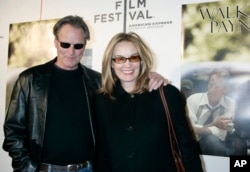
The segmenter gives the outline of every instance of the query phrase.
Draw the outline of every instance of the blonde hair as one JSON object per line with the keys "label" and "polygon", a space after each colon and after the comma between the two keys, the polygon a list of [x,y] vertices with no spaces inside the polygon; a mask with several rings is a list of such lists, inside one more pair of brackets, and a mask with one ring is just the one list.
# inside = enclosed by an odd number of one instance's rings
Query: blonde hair
{"label": "blonde hair", "polygon": [[108,95],[109,95],[110,98],[114,99],[114,96],[112,95],[113,91],[114,88],[118,79],[114,72],[112,68],[112,61],[114,49],[117,43],[124,41],[127,41],[133,43],[136,48],[141,59],[141,67],[139,75],[137,79],[136,85],[135,89],[131,92],[131,94],[138,93],[142,93],[148,90],[149,72],[152,70],[153,66],[153,57],[152,53],[150,49],[141,38],[139,35],[133,32],[128,32],[130,33],[119,33],[114,36],[113,37],[108,44],[105,51],[103,56],[102,67],[102,88],[98,91]]}

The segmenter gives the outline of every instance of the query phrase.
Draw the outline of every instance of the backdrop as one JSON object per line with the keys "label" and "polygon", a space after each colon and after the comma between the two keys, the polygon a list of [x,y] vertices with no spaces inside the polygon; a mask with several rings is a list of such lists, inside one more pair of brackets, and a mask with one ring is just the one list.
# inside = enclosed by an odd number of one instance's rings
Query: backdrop
{"label": "backdrop", "polygon": [[[180,87],[183,52],[183,32],[182,15],[183,5],[193,4],[205,2],[215,2],[212,0],[208,1],[202,0],[181,0],[177,1],[167,0],[111,0],[107,1],[89,0],[82,1],[80,0],[55,0],[51,1],[47,0],[26,0],[25,2],[16,0],[7,0],[9,1],[0,0],[0,15],[2,18],[0,21],[0,79],[0,98],[0,125],[2,126],[5,115],[5,111],[12,85],[18,73],[28,67],[37,64],[43,63],[55,57],[55,49],[53,43],[52,27],[55,21],[67,15],[78,15],[83,17],[90,27],[91,35],[91,39],[87,45],[87,50],[85,53],[83,63],[96,70],[100,71],[101,65],[102,54],[108,42],[113,35],[118,32],[125,32],[134,31],[141,35],[152,49],[155,55],[157,63],[154,70],[158,72],[170,80],[175,86]],[[229,157],[224,157],[203,155],[201,156],[205,170],[209,172],[220,171],[225,172],[229,171]],[[11,160],[6,152],[0,149],[0,171],[11,171]],[[3,131],[0,129],[0,143],[2,146],[3,138]],[[218,162],[220,166],[216,165]]]}

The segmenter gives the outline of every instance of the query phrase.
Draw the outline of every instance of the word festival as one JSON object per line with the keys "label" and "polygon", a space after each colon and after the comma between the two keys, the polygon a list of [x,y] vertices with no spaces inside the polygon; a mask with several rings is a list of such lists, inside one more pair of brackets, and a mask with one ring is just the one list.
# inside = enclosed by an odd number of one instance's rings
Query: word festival
{"label": "word festival", "polygon": [[[129,0],[127,6],[126,5],[126,10],[128,9],[128,11],[126,11],[128,13],[128,17],[132,20],[149,19],[153,18],[153,16],[151,16],[149,11],[146,7],[146,0],[141,0],[135,1]],[[122,19],[123,15],[124,14],[120,11],[124,9],[123,4],[124,6],[123,1],[116,1],[115,4],[115,12],[100,14],[98,14],[94,15],[94,23],[100,22],[103,23],[116,21],[120,21]]]}
{"label": "word festival", "polygon": [[234,7],[228,7],[228,6],[224,8],[217,8],[207,9],[209,8],[200,9],[199,11],[201,15],[202,19],[210,22],[210,31],[211,33],[226,32],[241,32],[242,30],[246,31],[250,31],[250,16],[245,12],[246,10],[249,6],[243,7],[242,8],[238,6]]}

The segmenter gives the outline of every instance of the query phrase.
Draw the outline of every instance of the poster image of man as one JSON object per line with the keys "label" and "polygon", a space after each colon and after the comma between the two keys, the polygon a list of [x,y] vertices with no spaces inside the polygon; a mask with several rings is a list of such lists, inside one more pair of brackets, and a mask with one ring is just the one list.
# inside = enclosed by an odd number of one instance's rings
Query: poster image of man
{"label": "poster image of man", "polygon": [[[238,1],[220,1],[200,3],[186,4],[182,5],[182,39],[183,45],[182,59],[183,65],[181,68],[181,89],[185,97],[184,99],[187,106],[188,116],[193,129],[200,149],[200,153],[206,155],[223,156],[228,157],[232,155],[250,155],[250,137],[248,133],[250,124],[250,113],[245,102],[248,102],[249,96],[248,84],[250,80],[250,60],[249,56],[250,52],[249,45],[250,31],[248,26],[249,20],[250,8],[246,8],[249,1],[244,0]],[[240,11],[242,15],[236,15]]]}
{"label": "poster image of man", "polygon": [[[248,106],[242,104],[241,101],[246,101],[250,96],[245,93],[242,94],[247,88],[250,89],[249,72],[245,71],[240,72],[225,65],[222,67],[215,63],[204,63],[207,65],[199,65],[202,67],[190,69],[182,76],[181,89],[186,89],[185,86],[188,85],[192,90],[192,95],[186,95],[186,100],[188,112],[188,115],[200,149],[200,153],[206,155],[223,156],[228,157],[234,155],[248,155],[248,147],[249,137],[247,133],[248,124],[242,125],[245,121],[250,121],[250,115],[245,115],[250,112],[247,108]],[[244,108],[248,112],[244,111],[244,117],[242,114]],[[248,83],[249,88],[245,86]],[[203,66],[210,66],[208,68]]]}

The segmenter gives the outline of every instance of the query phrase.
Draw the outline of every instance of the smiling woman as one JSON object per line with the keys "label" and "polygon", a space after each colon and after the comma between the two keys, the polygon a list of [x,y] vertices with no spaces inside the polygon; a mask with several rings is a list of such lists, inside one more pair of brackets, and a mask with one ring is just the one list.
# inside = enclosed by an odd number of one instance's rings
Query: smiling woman
{"label": "smiling woman", "polygon": [[[137,50],[135,46],[132,42],[127,41],[124,41],[117,43],[115,47],[114,48],[114,58],[112,58],[113,63],[112,64],[113,69],[115,74],[120,81],[123,88],[128,92],[134,92],[136,87],[136,81],[138,78],[141,66],[140,65],[140,56],[134,54],[138,54]],[[125,51],[124,47],[126,47]]]}
{"label": "smiling woman", "polygon": [[[170,145],[168,131],[168,126],[164,109],[161,100],[159,90],[149,92],[147,85],[149,81],[148,75],[152,68],[154,63],[153,56],[149,47],[147,46],[139,35],[133,32],[127,33],[118,33],[110,40],[104,53],[102,68],[102,87],[96,96],[95,101],[95,112],[97,124],[97,140],[95,164],[94,168],[96,172],[134,172],[169,171],[176,171],[176,169]],[[202,172],[202,167],[197,148],[190,128],[186,117],[184,104],[182,102],[182,97],[178,89],[172,85],[168,84],[164,88],[164,93],[169,104],[169,107],[177,135],[178,141],[181,148],[185,167],[188,171]]]}
{"label": "smiling woman", "polygon": [[102,91],[106,94],[112,97],[113,88],[115,85],[117,80],[120,80],[122,85],[123,85],[125,90],[128,89],[131,94],[144,92],[148,90],[147,84],[149,79],[148,76],[154,65],[152,52],[148,46],[147,46],[139,35],[133,32],[127,34],[123,33],[120,33],[114,36],[110,41],[108,45],[104,54],[102,65],[102,74],[103,72],[102,78],[103,82],[102,83]]}

